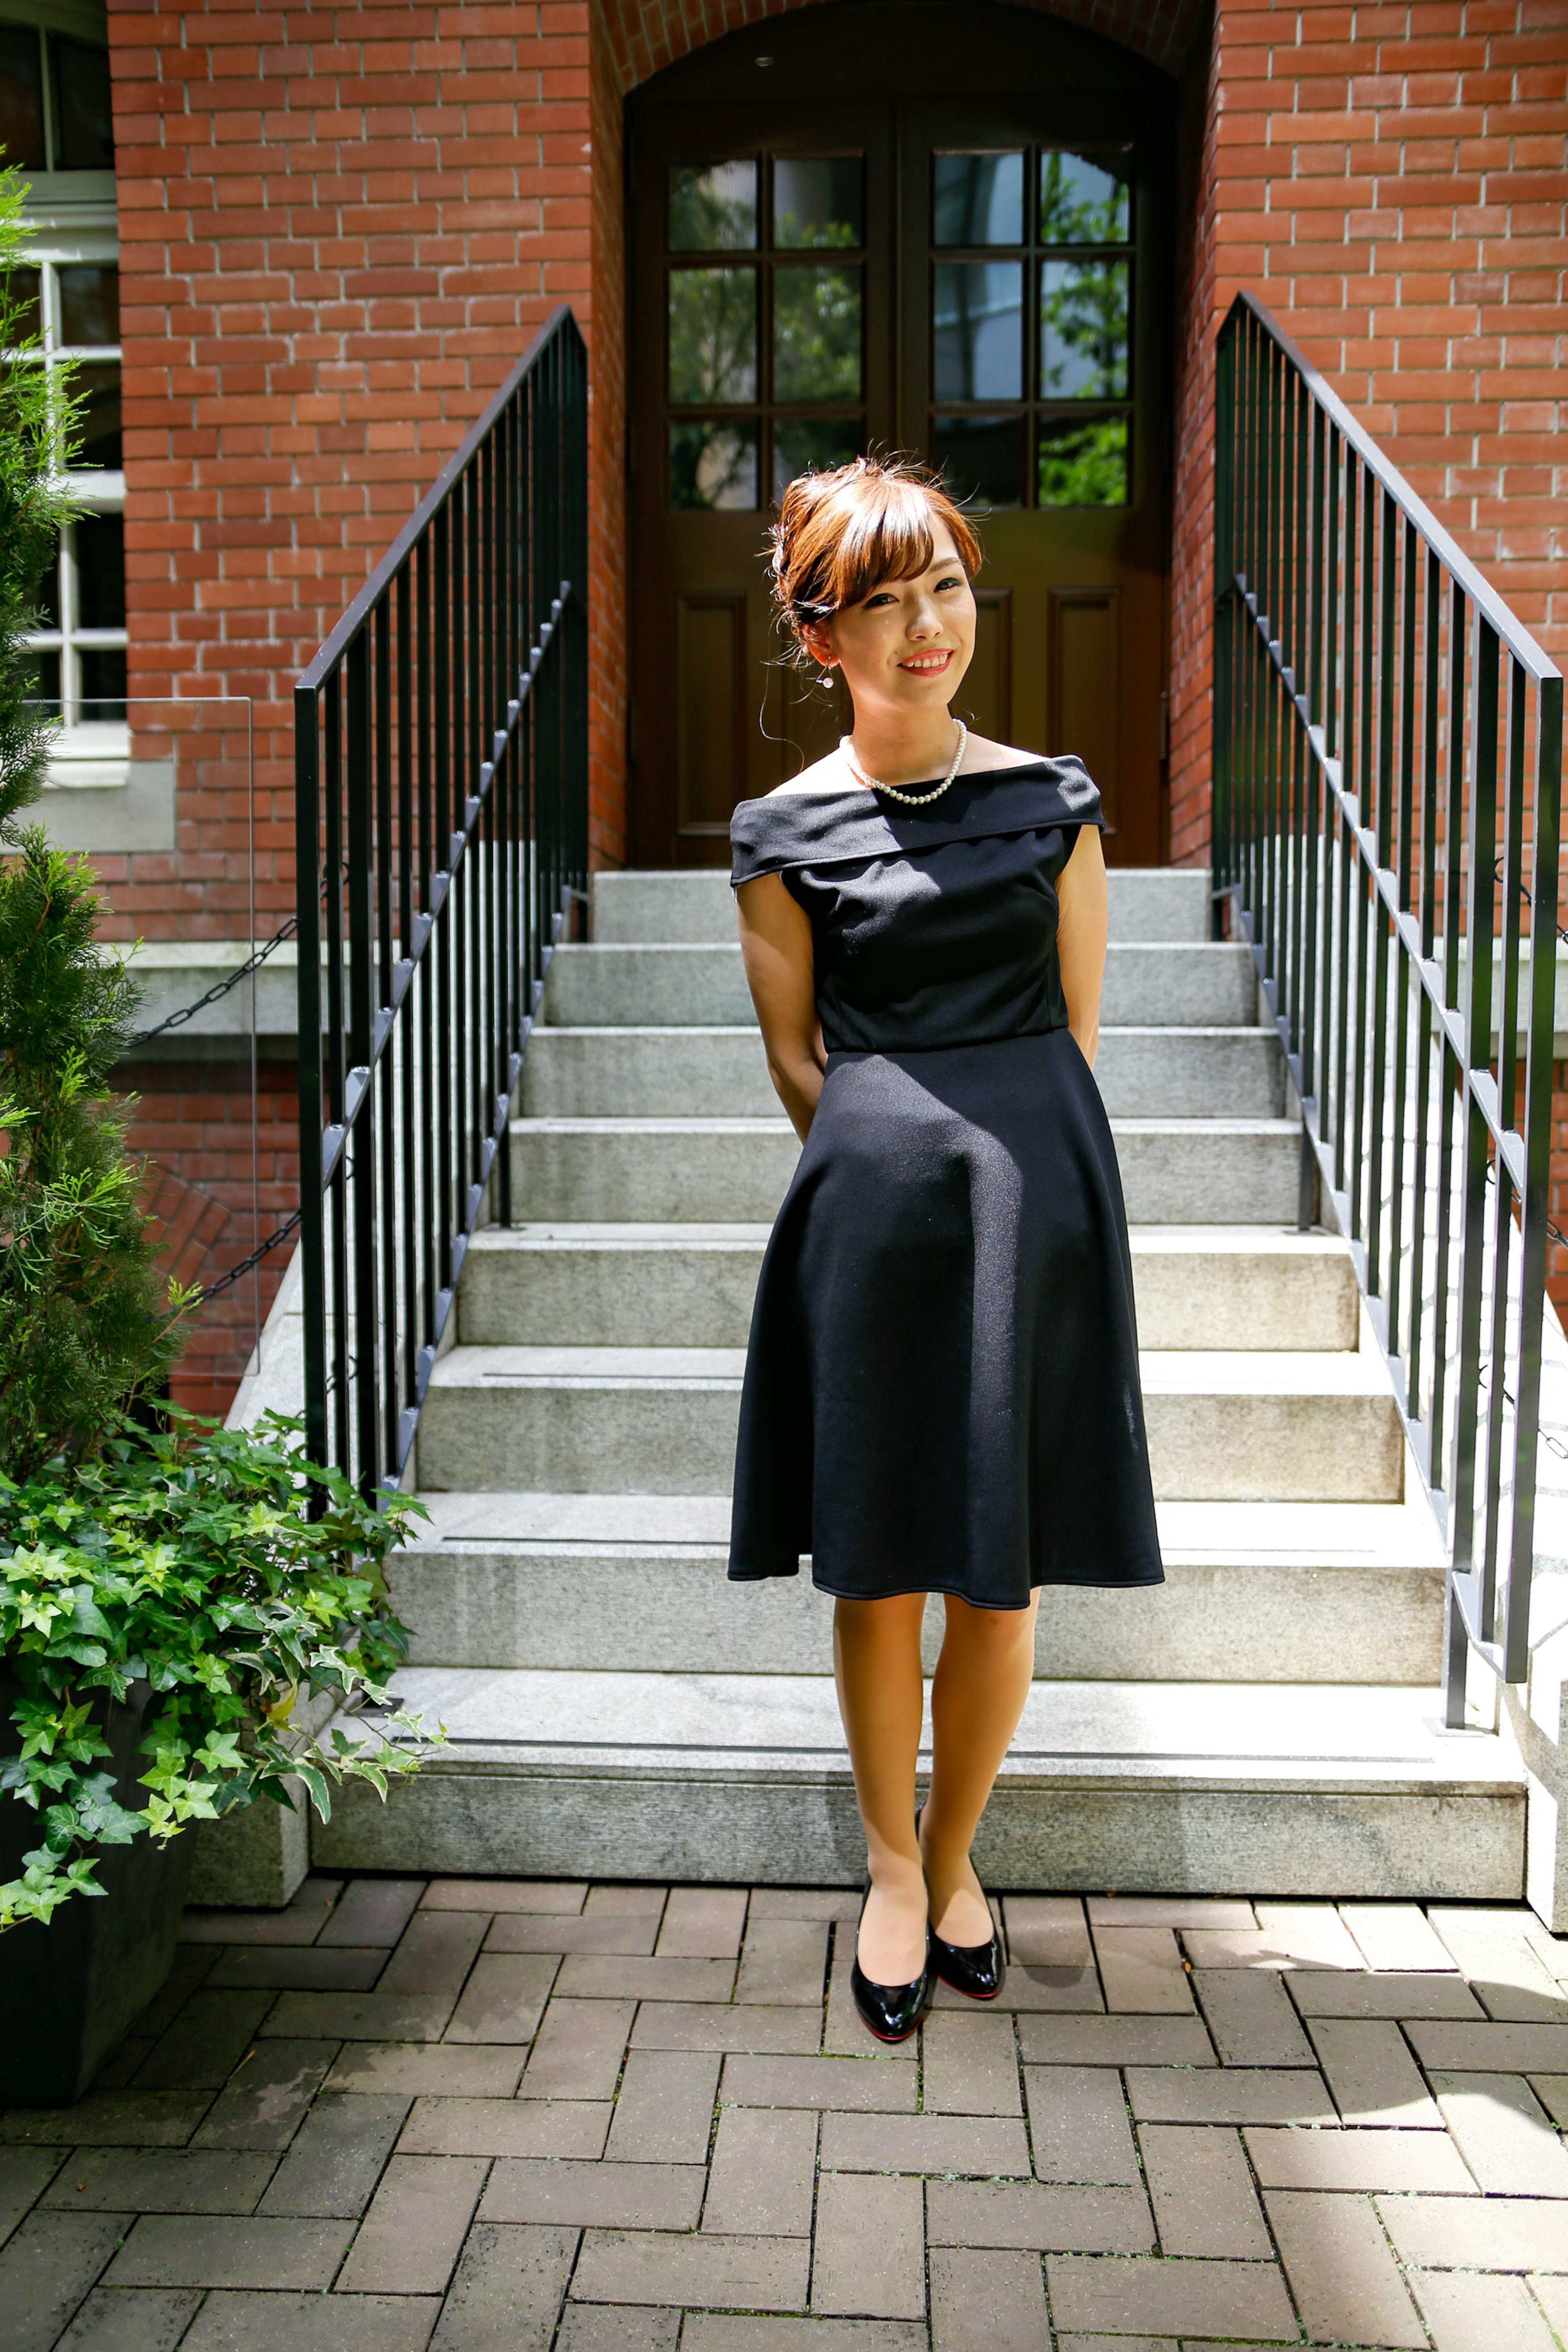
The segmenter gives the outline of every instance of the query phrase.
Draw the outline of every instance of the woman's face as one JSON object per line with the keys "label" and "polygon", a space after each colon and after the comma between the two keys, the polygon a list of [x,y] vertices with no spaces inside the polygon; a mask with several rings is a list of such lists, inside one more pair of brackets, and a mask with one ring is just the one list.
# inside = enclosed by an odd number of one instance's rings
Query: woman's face
{"label": "woman's face", "polygon": [[825,628],[806,632],[807,646],[816,658],[840,666],[858,715],[890,718],[928,712],[949,705],[973,657],[976,621],[973,593],[947,527],[932,519],[932,563],[915,578],[884,583],[856,604],[842,609]]}

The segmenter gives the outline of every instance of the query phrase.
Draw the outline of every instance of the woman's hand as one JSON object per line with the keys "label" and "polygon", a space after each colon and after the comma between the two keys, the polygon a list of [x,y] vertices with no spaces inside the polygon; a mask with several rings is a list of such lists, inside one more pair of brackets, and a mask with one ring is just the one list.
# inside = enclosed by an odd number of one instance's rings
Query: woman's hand
{"label": "woman's hand", "polygon": [[1058,940],[1059,968],[1071,1033],[1090,1068],[1094,1066],[1098,1046],[1100,1000],[1108,939],[1108,892],[1100,835],[1097,826],[1081,826],[1068,861],[1056,881],[1060,911]]}
{"label": "woman's hand", "polygon": [[809,920],[776,873],[742,883],[737,893],[740,937],[747,982],[761,1027],[771,1079],[803,1144],[808,1135],[822,1087],[826,1056],[815,998],[813,937]]}

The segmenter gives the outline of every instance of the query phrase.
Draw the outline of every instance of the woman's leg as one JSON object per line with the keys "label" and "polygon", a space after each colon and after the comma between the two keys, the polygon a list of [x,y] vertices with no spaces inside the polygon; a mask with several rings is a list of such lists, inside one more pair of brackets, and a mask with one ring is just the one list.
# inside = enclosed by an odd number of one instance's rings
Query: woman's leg
{"label": "woman's leg", "polygon": [[920,1827],[931,1927],[945,1942],[969,1948],[989,1940],[992,1920],[969,1855],[970,1845],[1024,1707],[1033,1672],[1037,1591],[1026,1609],[981,1609],[952,1595],[946,1601],[946,1632],[932,1686],[933,1769]]}
{"label": "woman's leg", "polygon": [[837,1685],[866,1836],[871,1889],[859,1930],[858,1953],[862,1970],[873,1982],[896,1986],[913,1982],[924,1968],[927,1912],[925,1883],[914,1832],[915,1780],[922,1708],[921,1634],[926,1595],[918,1592],[875,1601],[836,1601],[834,1644]]}

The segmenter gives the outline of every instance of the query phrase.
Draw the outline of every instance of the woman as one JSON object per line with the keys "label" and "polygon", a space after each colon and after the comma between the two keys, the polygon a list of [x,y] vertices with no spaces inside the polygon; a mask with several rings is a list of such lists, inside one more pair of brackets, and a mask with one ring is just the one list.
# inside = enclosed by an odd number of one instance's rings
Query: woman
{"label": "woman", "polygon": [[[789,486],[773,537],[774,596],[803,656],[845,677],[855,724],[837,752],[765,798],[740,803],[731,824],[742,947],[773,1081],[805,1147],[766,1252],[754,1308],[738,1442],[730,1577],[791,1575],[809,1550],[816,1584],[835,1596],[834,1665],[869,1863],[851,1984],[864,2022],[884,2041],[913,2032],[936,1977],[981,2000],[1000,1990],[1001,1952],[969,1848],[1030,1688],[1041,1584],[1141,1585],[1163,1581],[1146,1449],[1125,1216],[1112,1139],[1092,1076],[1108,921],[1099,795],[1078,760],[1040,758],[970,734],[949,713],[973,652],[978,542],[936,478],[904,460],[862,461]],[[945,1595],[946,1631],[932,1687],[930,1793],[917,1821],[913,1796],[921,1720],[921,1622],[931,1592]]]}

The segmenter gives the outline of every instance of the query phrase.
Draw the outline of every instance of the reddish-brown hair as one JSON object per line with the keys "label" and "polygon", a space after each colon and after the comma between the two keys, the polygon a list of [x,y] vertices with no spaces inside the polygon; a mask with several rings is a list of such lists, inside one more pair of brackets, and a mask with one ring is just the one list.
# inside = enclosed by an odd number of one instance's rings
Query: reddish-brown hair
{"label": "reddish-brown hair", "polygon": [[964,571],[973,579],[983,559],[979,538],[938,477],[916,460],[896,456],[863,457],[828,472],[802,474],[788,485],[782,499],[778,521],[772,529],[771,578],[777,610],[804,657],[803,625],[825,622],[889,581],[916,578],[934,562],[933,522],[946,525]]}

